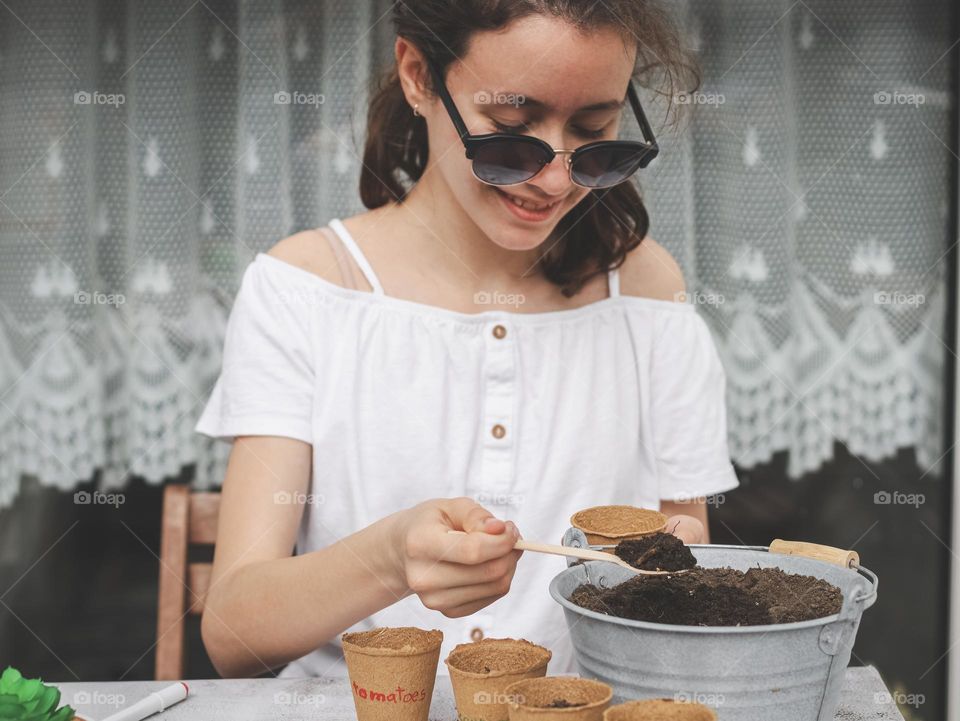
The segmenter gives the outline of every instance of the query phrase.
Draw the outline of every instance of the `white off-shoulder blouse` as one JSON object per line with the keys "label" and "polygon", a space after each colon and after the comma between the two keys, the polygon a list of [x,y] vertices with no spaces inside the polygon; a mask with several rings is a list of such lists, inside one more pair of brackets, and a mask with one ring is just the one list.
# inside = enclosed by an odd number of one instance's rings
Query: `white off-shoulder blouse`
{"label": "white off-shoulder blouse", "polygon": [[[494,311],[466,314],[385,295],[373,269],[339,219],[329,223],[366,277],[373,292],[341,286],[269,255],[259,253],[246,270],[227,325],[222,371],[196,428],[198,432],[228,440],[241,435],[286,436],[312,444],[313,475],[298,539],[297,554],[320,549],[397,510],[437,497],[471,496],[500,518],[514,521],[527,539],[559,543],[574,511],[598,504],[628,504],[657,509],[662,500],[685,500],[727,491],[739,485],[726,448],[725,375],[708,328],[692,304],[620,295],[617,271],[610,272],[610,297],[576,309],[534,313]],[[409,596],[349,629],[411,625],[444,631],[441,659],[457,644],[480,636],[525,638],[552,649],[551,674],[575,672],[573,653],[562,610],[547,593],[550,580],[565,567],[563,558],[527,553],[521,559],[509,594],[471,617],[449,619]],[[339,639],[286,666],[282,677],[345,674]]]}

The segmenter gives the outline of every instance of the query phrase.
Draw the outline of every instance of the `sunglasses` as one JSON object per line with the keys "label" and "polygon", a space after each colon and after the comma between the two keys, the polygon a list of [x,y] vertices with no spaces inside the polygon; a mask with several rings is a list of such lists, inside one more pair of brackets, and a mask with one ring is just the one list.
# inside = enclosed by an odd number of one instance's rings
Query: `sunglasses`
{"label": "sunglasses", "polygon": [[632,82],[628,84],[627,94],[645,142],[621,140],[604,140],[587,143],[573,150],[556,149],[537,137],[499,132],[477,135],[471,135],[446,86],[442,74],[434,63],[428,60],[428,65],[441,99],[464,145],[467,158],[472,160],[472,169],[475,176],[484,183],[497,186],[509,186],[526,182],[533,178],[558,155],[566,155],[571,182],[584,188],[597,189],[612,187],[625,181],[638,170],[645,167],[658,155],[659,149]]}

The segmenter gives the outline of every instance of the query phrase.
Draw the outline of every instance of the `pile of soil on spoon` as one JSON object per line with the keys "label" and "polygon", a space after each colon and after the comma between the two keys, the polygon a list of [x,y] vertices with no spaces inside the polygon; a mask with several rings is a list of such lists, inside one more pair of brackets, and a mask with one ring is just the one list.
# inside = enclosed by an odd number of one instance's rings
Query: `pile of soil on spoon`
{"label": "pile of soil on spoon", "polygon": [[675,535],[659,532],[640,538],[620,541],[613,552],[625,562],[639,569],[653,571],[675,571],[693,568],[696,564],[696,560],[689,548]]}
{"label": "pile of soil on spoon", "polygon": [[836,586],[815,577],[788,573],[776,568],[753,568],[745,572],[727,568],[703,568],[697,567],[682,574],[658,576],[639,575],[609,589],[602,589],[588,583],[576,588],[570,598],[573,603],[592,611],[629,619],[673,625],[719,626],[764,625],[809,620],[838,613],[842,604],[842,594]]}

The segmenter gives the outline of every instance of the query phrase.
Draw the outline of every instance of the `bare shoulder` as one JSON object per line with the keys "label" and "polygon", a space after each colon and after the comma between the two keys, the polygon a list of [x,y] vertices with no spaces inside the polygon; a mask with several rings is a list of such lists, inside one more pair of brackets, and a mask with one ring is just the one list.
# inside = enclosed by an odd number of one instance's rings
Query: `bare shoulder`
{"label": "bare shoulder", "polygon": [[328,241],[318,229],[310,229],[293,234],[276,243],[267,253],[273,257],[318,276],[332,283],[343,285],[339,264],[337,259]]}
{"label": "bare shoulder", "polygon": [[673,256],[661,245],[647,235],[638,247],[629,252],[620,270],[621,294],[670,301],[682,301],[682,295],[685,290],[685,283],[682,271]]}

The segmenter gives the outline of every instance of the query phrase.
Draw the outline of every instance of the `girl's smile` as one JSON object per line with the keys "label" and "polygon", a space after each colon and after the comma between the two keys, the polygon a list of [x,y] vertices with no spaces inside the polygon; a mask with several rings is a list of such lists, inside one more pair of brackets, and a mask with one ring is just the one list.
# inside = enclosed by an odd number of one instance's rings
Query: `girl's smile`
{"label": "girl's smile", "polygon": [[549,203],[536,202],[511,193],[505,190],[491,187],[500,199],[500,203],[515,217],[525,222],[532,223],[542,223],[553,219],[557,210],[563,207],[566,196],[555,200]]}

